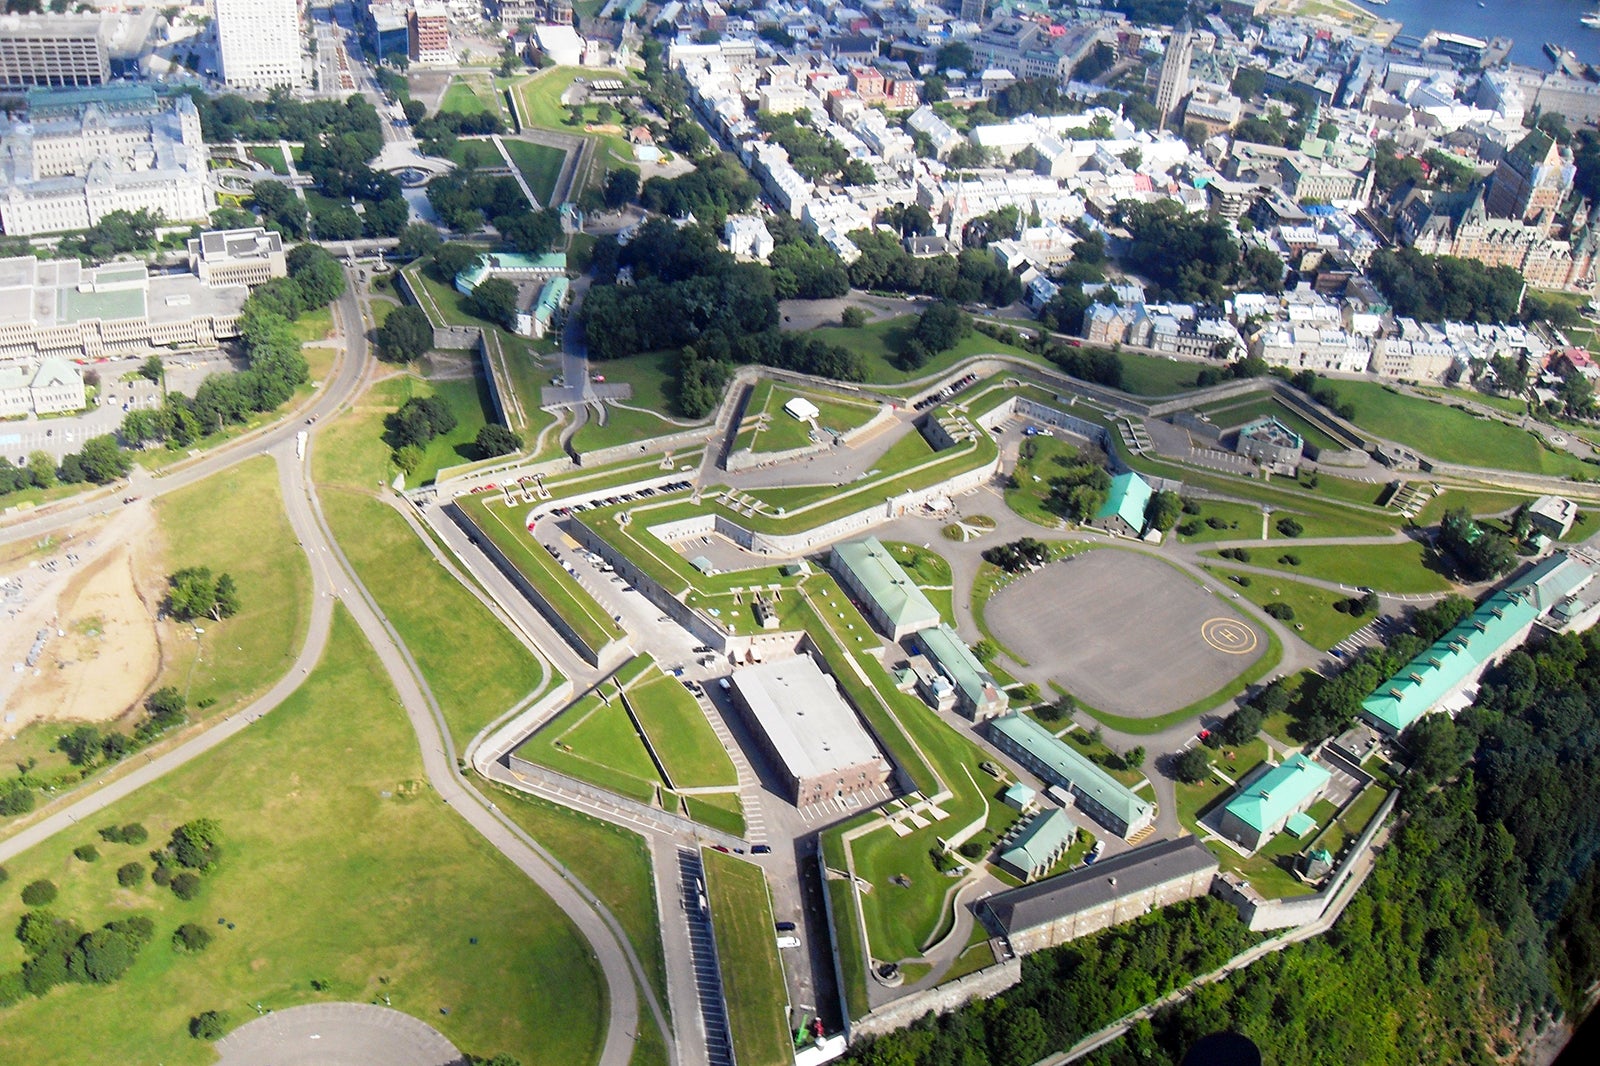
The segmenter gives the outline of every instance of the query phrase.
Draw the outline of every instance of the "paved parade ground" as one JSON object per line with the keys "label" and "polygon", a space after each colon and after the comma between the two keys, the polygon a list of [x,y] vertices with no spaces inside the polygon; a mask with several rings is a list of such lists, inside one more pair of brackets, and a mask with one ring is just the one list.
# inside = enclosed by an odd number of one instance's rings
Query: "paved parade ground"
{"label": "paved parade ground", "polygon": [[440,1033],[426,1024],[399,1011],[368,1004],[332,1003],[309,1005],[272,1012],[237,1029],[218,1042],[219,1066],[454,1066],[465,1059]]}
{"label": "paved parade ground", "polygon": [[1236,610],[1168,564],[1134,551],[1099,549],[1063,560],[1017,580],[991,597],[984,613],[996,637],[1033,666],[1047,673],[1081,701],[1106,712],[1135,717],[1158,717],[1216,691],[1245,670],[1267,650],[1265,634]]}

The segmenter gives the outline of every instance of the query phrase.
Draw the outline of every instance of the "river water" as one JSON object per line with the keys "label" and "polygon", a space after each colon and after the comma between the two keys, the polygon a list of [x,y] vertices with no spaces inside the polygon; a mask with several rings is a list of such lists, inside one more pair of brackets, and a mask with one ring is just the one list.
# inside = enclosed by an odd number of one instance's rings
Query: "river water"
{"label": "river water", "polygon": [[1421,36],[1434,29],[1488,39],[1497,36],[1510,37],[1516,43],[1511,56],[1512,62],[1547,69],[1550,65],[1541,49],[1546,41],[1574,50],[1584,62],[1600,64],[1600,31],[1580,25],[1579,18],[1600,6],[1599,0],[1466,0],[1392,0],[1388,5],[1361,5],[1381,17],[1401,22],[1407,35]]}

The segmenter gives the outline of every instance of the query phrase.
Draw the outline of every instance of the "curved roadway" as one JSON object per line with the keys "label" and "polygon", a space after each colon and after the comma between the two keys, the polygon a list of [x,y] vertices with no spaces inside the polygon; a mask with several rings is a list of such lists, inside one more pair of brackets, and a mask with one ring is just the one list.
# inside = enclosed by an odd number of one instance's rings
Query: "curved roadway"
{"label": "curved roadway", "polygon": [[[607,986],[609,1018],[598,1066],[628,1066],[640,1024],[638,990],[644,987],[651,1015],[674,1062],[677,1054],[667,1022],[638,958],[616,920],[597,898],[465,781],[457,769],[456,755],[437,703],[410,654],[348,562],[327,525],[308,474],[311,447],[302,459],[296,453],[302,414],[311,422],[336,413],[360,392],[367,360],[365,322],[353,285],[334,306],[344,339],[343,353],[319,396],[292,416],[220,448],[176,472],[135,478],[135,493],[157,495],[193,484],[254,456],[271,455],[277,464],[286,515],[312,565],[313,605],[305,643],[290,672],[254,703],[157,757],[146,755],[144,764],[0,842],[0,861],[6,860],[93,815],[154,780],[225,742],[287,699],[321,659],[330,633],[334,601],[343,601],[389,675],[416,734],[428,779],[444,801],[556,902],[588,942]],[[87,519],[107,509],[108,494],[101,494],[0,529],[0,543],[37,537]]]}

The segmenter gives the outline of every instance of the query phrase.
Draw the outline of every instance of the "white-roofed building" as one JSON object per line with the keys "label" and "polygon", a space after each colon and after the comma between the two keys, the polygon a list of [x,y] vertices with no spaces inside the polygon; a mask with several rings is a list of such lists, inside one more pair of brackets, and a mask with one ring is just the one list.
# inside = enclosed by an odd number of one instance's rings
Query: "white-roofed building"
{"label": "white-roofed building", "polygon": [[737,257],[765,261],[774,249],[774,241],[760,217],[745,215],[733,215],[725,220],[723,238],[731,253]]}
{"label": "white-roofed building", "polygon": [[892,770],[830,676],[823,671],[809,654],[803,654],[741,669],[729,678],[734,700],[774,766],[783,774],[792,802],[801,807],[858,796],[884,785]]}

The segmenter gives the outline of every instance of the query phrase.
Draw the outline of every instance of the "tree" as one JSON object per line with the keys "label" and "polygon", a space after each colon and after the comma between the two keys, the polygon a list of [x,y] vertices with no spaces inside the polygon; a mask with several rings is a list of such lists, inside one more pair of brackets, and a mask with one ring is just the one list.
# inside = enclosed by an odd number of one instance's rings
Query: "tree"
{"label": "tree", "polygon": [[846,306],[841,313],[841,325],[846,328],[859,329],[866,324],[867,318],[865,310],[856,306]]}
{"label": "tree", "polygon": [[380,357],[386,361],[400,363],[410,362],[418,358],[433,346],[433,327],[426,314],[421,308],[406,304],[391,311],[377,331],[377,338]]}
{"label": "tree", "polygon": [[1516,563],[1515,546],[1509,538],[1498,532],[1479,526],[1466,508],[1455,508],[1446,512],[1439,529],[1438,544],[1440,550],[1454,557],[1464,575],[1475,582],[1500,576],[1510,570]]}
{"label": "tree", "polygon": [[210,818],[198,818],[173,829],[167,851],[179,865],[191,869],[210,869],[220,859],[222,848],[222,833],[220,823]]}
{"label": "tree", "polygon": [[1262,708],[1252,704],[1246,704],[1229,715],[1218,728],[1223,740],[1230,744],[1241,745],[1253,739],[1260,730],[1265,718]]}
{"label": "tree", "polygon": [[218,622],[236,613],[240,606],[236,588],[230,574],[225,573],[214,579],[208,567],[187,567],[169,575],[168,609],[179,620],[188,621],[207,616]]}
{"label": "tree", "polygon": [[192,1037],[202,1040],[214,1041],[220,1038],[227,1032],[228,1016],[225,1011],[207,1011],[191,1018],[189,1025],[189,1031]]}
{"label": "tree", "polygon": [[1131,748],[1123,757],[1123,762],[1130,769],[1141,769],[1147,759],[1147,750],[1142,745]]}
{"label": "tree", "polygon": [[84,844],[74,849],[73,854],[79,861],[86,863],[92,863],[97,862],[100,856],[97,848],[91,844]]}
{"label": "tree", "polygon": [[445,401],[438,397],[414,397],[409,399],[393,414],[385,419],[388,442],[397,449],[414,446],[420,449],[441,434],[448,433],[457,426],[456,416]]}
{"label": "tree", "polygon": [[395,466],[405,474],[409,476],[420,466],[424,456],[422,449],[414,444],[408,444],[395,449],[391,455],[391,459]]}
{"label": "tree", "polygon": [[424,223],[409,223],[400,233],[395,254],[402,258],[409,259],[423,258],[429,256],[440,247],[442,240],[436,228]]}
{"label": "tree", "polygon": [[1210,771],[1210,759],[1203,747],[1193,746],[1178,756],[1174,764],[1174,775],[1178,781],[1189,784],[1197,784],[1206,779]]}
{"label": "tree", "polygon": [[163,361],[159,355],[151,355],[141,365],[137,373],[142,377],[157,385],[163,384],[165,377],[165,370]]}
{"label": "tree", "polygon": [[480,429],[475,439],[475,447],[480,458],[487,459],[518,452],[523,448],[524,444],[522,437],[504,426],[491,422]]}
{"label": "tree", "polygon": [[603,201],[606,207],[612,210],[618,210],[634,200],[638,196],[640,184],[639,170],[629,167],[620,167],[610,171],[606,176],[603,197]]}
{"label": "tree", "polygon": [[1276,521],[1275,526],[1282,535],[1289,538],[1299,537],[1304,531],[1303,525],[1292,517],[1285,517]]}
{"label": "tree", "polygon": [[98,484],[106,484],[126,475],[131,466],[131,460],[118,447],[114,436],[104,435],[91,438],[86,442],[77,457],[79,466],[85,478]]}
{"label": "tree", "polygon": [[212,934],[202,926],[194,923],[184,923],[175,930],[171,942],[174,950],[189,953],[197,953],[205,950],[213,940]]}
{"label": "tree", "polygon": [[194,899],[199,893],[201,886],[201,880],[195,873],[185,871],[175,875],[170,882],[170,889],[181,899],[187,901]]}
{"label": "tree", "polygon": [[1148,527],[1156,529],[1164,533],[1170,531],[1176,524],[1182,512],[1183,503],[1177,492],[1163,491],[1152,495],[1146,509],[1145,520]]}
{"label": "tree", "polygon": [[67,756],[69,762],[75,766],[83,766],[93,762],[100,752],[102,739],[99,730],[93,725],[83,724],[60,736],[57,741],[57,749]]}
{"label": "tree", "polygon": [[477,285],[467,300],[468,311],[477,317],[509,329],[514,326],[517,307],[517,290],[511,282],[502,278],[488,278]]}
{"label": "tree", "polygon": [[86,935],[68,957],[68,976],[90,983],[107,984],[115,982],[131,967],[138,953],[138,944],[123,931],[107,927]]}
{"label": "tree", "polygon": [[921,344],[929,354],[937,354],[953,347],[973,331],[972,317],[955,304],[943,300],[926,309],[921,315],[911,337]]}
{"label": "tree", "polygon": [[483,253],[482,248],[461,242],[447,242],[437,246],[431,254],[430,271],[436,279],[448,284],[453,283],[456,275],[477,263]]}
{"label": "tree", "polygon": [[54,901],[58,893],[57,887],[50,881],[46,879],[38,879],[25,886],[21,893],[21,899],[24,904],[30,907],[43,907]]}
{"label": "tree", "polygon": [[143,882],[146,872],[144,865],[138,862],[129,862],[119,867],[117,871],[117,881],[123,887],[135,887]]}

